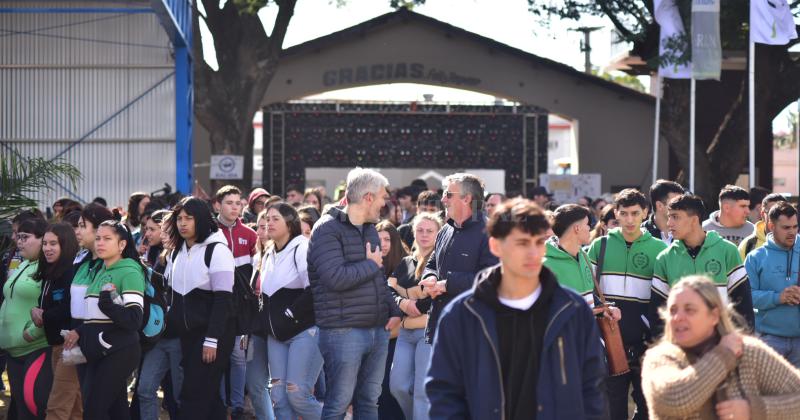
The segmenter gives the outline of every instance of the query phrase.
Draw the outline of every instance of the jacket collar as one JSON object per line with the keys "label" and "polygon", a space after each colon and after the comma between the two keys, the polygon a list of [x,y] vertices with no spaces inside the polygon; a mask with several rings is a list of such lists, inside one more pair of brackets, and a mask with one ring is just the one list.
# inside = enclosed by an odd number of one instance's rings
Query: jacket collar
{"label": "jacket collar", "polygon": [[456,226],[454,221],[451,217],[447,220],[447,224],[451,226],[456,229],[467,229],[476,224],[486,223],[485,222],[486,217],[482,211],[478,211],[473,213],[471,217],[470,217],[462,223],[460,227]]}
{"label": "jacket collar", "polygon": [[[349,215],[344,211],[344,207],[338,206],[332,206],[326,214],[331,216],[331,217],[340,221],[341,222],[349,225],[355,227],[349,218]],[[365,222],[362,226],[374,225],[370,222]]]}
{"label": "jacket collar", "polygon": [[[548,317],[543,346],[548,346],[552,344],[563,326],[575,313],[580,306],[587,304],[578,297],[573,296],[558,285],[555,275],[548,268],[543,266],[540,273],[540,279],[543,288],[543,296],[545,290],[552,291],[551,299],[548,311]],[[494,300],[496,298],[496,289],[502,276],[500,265],[495,265],[484,270],[478,274],[478,278],[473,287],[473,295],[464,300],[463,304],[486,325],[488,332],[496,345],[498,342],[495,310],[484,299],[491,297],[489,290],[493,289]]]}

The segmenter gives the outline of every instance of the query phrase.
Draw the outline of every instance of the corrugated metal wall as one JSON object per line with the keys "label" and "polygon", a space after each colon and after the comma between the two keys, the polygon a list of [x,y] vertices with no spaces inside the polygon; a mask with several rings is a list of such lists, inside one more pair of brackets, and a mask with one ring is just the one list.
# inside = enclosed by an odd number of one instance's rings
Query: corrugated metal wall
{"label": "corrugated metal wall", "polygon": [[[76,188],[65,188],[66,182],[49,192],[43,191],[36,198],[44,208],[61,195],[86,202],[99,195],[105,197],[110,205],[124,205],[132,191],[151,191],[161,188],[165,182],[175,185],[175,107],[174,66],[169,39],[154,13],[121,13],[0,13],[0,156],[10,153],[48,158],[62,157],[79,168],[84,176]],[[124,3],[79,3],[65,2],[46,2],[46,7],[129,7]],[[1,7],[32,7],[32,2],[2,2]],[[137,3],[133,6],[148,6],[148,3]]]}

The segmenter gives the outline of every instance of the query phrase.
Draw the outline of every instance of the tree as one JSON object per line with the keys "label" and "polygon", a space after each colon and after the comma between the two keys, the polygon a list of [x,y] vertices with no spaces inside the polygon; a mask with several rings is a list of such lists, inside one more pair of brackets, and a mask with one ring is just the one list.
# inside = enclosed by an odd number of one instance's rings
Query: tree
{"label": "tree", "polygon": [[[697,81],[696,167],[695,192],[704,197],[709,204],[716,203],[716,194],[726,183],[732,183],[747,165],[748,151],[748,89],[746,71],[723,71],[720,81]],[[545,21],[553,17],[577,21],[584,16],[606,16],[625,40],[634,44],[631,53],[645,59],[654,72],[662,60],[669,62],[684,62],[690,58],[686,40],[675,40],[675,52],[659,56],[659,27],[653,19],[653,0],[564,0],[557,2],[546,0],[528,0],[531,11]],[[772,120],[782,110],[800,96],[800,62],[791,58],[787,51],[796,41],[785,46],[756,45],[756,104],[755,127],[757,146],[757,163],[760,175],[759,184],[769,187],[772,183]],[[660,136],[667,143],[678,164],[675,176],[679,182],[685,183],[688,178],[689,146],[689,80],[664,79],[661,114]],[[749,2],[723,1],[720,23],[723,51],[747,55],[749,8]],[[691,0],[676,0],[685,28],[690,31]],[[800,10],[800,0],[789,0],[796,15]]]}
{"label": "tree", "polygon": [[[220,0],[200,0],[205,11],[205,17],[201,17],[198,8],[194,6],[193,25],[194,36],[193,54],[195,58],[195,115],[200,123],[210,134],[212,153],[240,154],[249,157],[253,152],[253,134],[252,121],[255,114],[263,106],[262,101],[276,71],[287,30],[293,15],[297,0],[228,0],[220,7]],[[200,19],[207,25],[212,35],[219,69],[215,71],[203,61]],[[271,1],[279,8],[270,34],[266,32],[257,12]],[[411,7],[415,4],[422,4],[425,0],[390,0],[389,4],[394,8]],[[244,181],[252,179],[252,159],[245,158]],[[336,5],[343,6],[347,0],[336,0]],[[251,187],[241,182],[239,186],[246,190]]]}
{"label": "tree", "polygon": [[0,153],[0,204],[0,220],[9,219],[23,209],[36,208],[40,204],[31,196],[44,190],[52,190],[56,180],[65,180],[74,188],[81,175],[78,169],[74,166],[61,159],[49,160],[42,158],[25,158],[11,152],[9,153]]}

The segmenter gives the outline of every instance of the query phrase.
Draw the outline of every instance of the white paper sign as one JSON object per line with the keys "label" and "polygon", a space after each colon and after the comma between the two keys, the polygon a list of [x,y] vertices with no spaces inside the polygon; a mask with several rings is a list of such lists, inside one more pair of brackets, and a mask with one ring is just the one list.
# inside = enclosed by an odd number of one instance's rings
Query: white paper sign
{"label": "white paper sign", "polygon": [[540,185],[545,187],[550,194],[553,194],[553,200],[560,204],[575,203],[579,197],[587,196],[594,198],[598,197],[602,194],[601,187],[601,174],[595,174],[559,175],[551,174],[540,174]]}
{"label": "white paper sign", "polygon": [[244,156],[240,155],[211,155],[210,175],[210,179],[235,180],[243,178],[244,166]]}

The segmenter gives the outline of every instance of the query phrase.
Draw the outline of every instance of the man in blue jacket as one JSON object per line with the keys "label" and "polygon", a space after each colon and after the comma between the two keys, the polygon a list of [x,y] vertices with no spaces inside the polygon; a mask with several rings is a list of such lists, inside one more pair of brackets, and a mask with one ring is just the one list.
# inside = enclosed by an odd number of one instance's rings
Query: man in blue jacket
{"label": "man in blue jacket", "polygon": [[781,202],[772,207],[769,212],[769,232],[766,245],[754,250],[746,257],[745,264],[751,286],[754,308],[758,310],[755,316],[755,328],[763,340],[796,367],[800,368],[800,292],[800,241],[798,241],[798,217],[796,209],[788,202]]}
{"label": "man in blue jacket", "polygon": [[445,177],[442,203],[445,208],[447,221],[437,235],[435,247],[423,273],[421,284],[424,292],[433,298],[425,333],[426,343],[432,343],[435,333],[438,319],[443,308],[454,298],[472,287],[476,274],[481,270],[497,263],[497,258],[489,252],[486,231],[486,218],[481,210],[483,206],[484,188],[483,182],[476,176],[466,173],[457,173]]}
{"label": "man in blue jacket", "polygon": [[378,221],[387,196],[388,180],[382,175],[370,169],[355,168],[348,174],[346,190],[347,205],[343,208],[333,207],[319,220],[312,232],[307,256],[309,280],[312,291],[316,324],[319,328],[319,347],[323,357],[327,388],[322,414],[322,419],[343,419],[352,400],[355,418],[378,420],[378,399],[380,395],[387,356],[390,330],[399,325],[401,312],[394,301],[383,271],[379,237],[375,225]]}
{"label": "man in blue jacket", "polygon": [[596,322],[590,308],[579,295],[560,287],[554,275],[542,265],[549,224],[542,210],[527,199],[514,199],[499,206],[488,225],[490,251],[500,259],[500,264],[482,271],[471,290],[455,298],[443,311],[434,343],[426,383],[426,391],[431,404],[430,419],[604,419],[608,417],[606,396],[603,388],[605,365]]}

